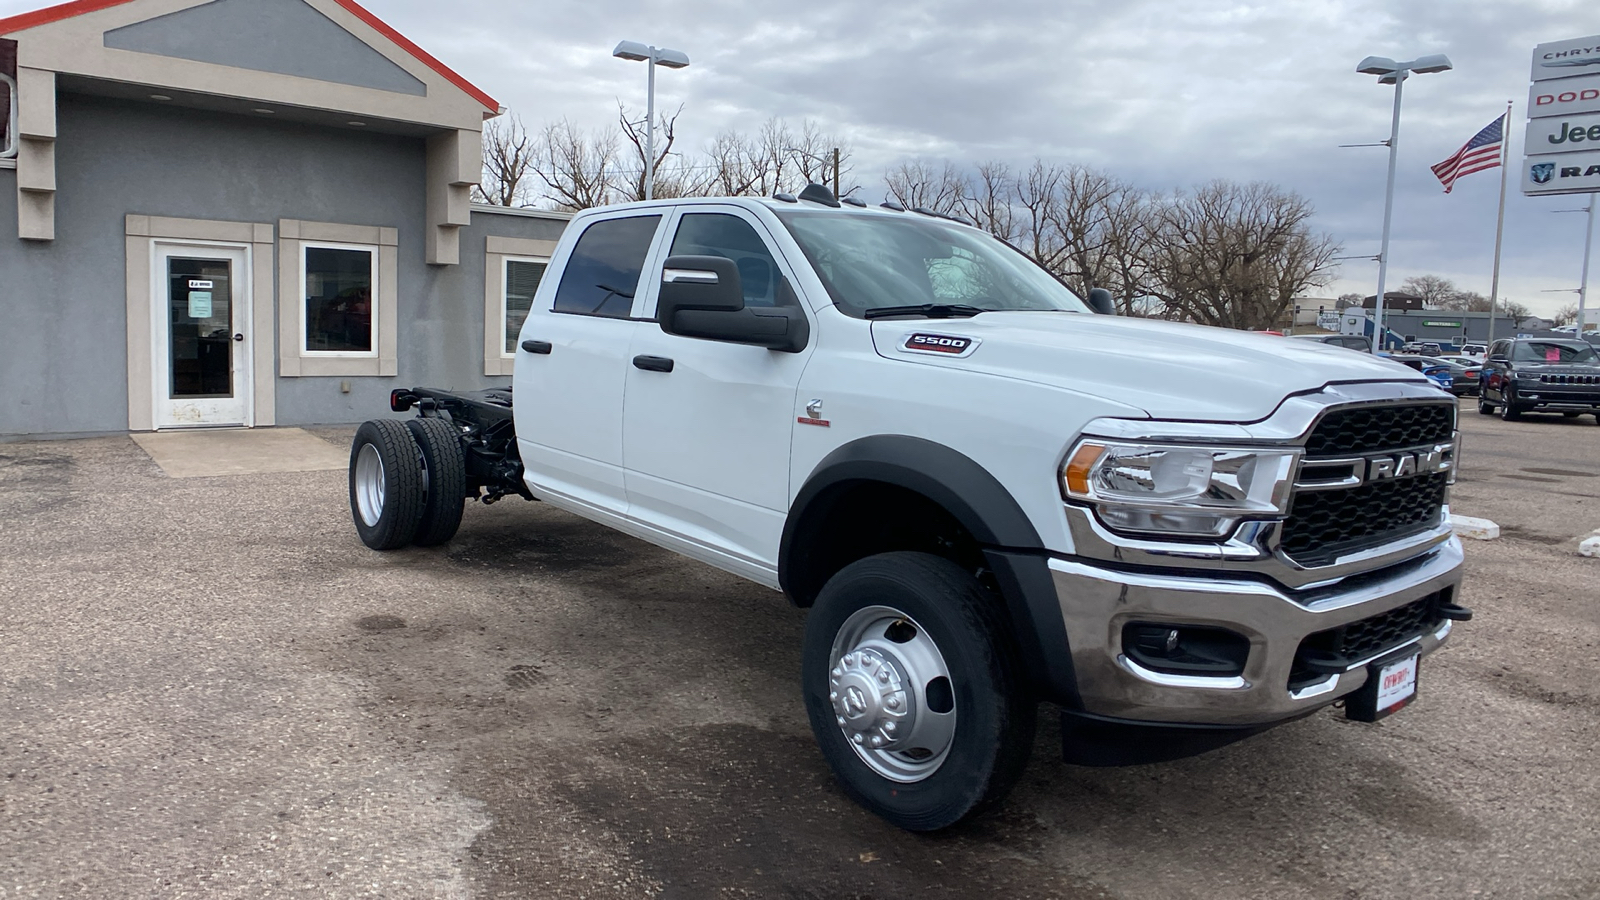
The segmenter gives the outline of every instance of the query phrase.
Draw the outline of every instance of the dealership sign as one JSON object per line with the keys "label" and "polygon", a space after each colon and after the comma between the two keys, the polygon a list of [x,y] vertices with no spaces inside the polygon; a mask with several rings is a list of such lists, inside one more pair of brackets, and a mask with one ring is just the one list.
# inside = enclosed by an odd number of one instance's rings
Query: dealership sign
{"label": "dealership sign", "polygon": [[1577,116],[1564,116],[1530,120],[1526,135],[1525,152],[1530,155],[1562,153],[1590,150],[1600,150],[1600,113]]}
{"label": "dealership sign", "polygon": [[1600,72],[1600,35],[1589,37],[1542,44],[1534,49],[1530,81],[1537,82],[1582,74]]}
{"label": "dealership sign", "polygon": [[1600,35],[1540,44],[1533,51],[1527,112],[1528,120],[1520,180],[1524,194],[1537,195],[1600,192]]}
{"label": "dealership sign", "polygon": [[1530,89],[1528,104],[1529,117],[1534,118],[1600,112],[1600,72],[1566,79],[1535,83]]}
{"label": "dealership sign", "polygon": [[1523,161],[1522,184],[1524,194],[1586,193],[1600,191],[1600,147],[1595,150],[1580,154],[1565,154],[1557,156],[1529,156]]}

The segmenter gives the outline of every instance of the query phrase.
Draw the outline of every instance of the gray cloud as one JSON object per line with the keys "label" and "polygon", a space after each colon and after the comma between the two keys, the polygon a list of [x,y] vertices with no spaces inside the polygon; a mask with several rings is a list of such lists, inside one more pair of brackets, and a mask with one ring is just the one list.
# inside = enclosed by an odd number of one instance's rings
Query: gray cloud
{"label": "gray cloud", "polygon": [[[598,128],[614,120],[617,100],[643,109],[644,66],[609,58],[610,48],[623,37],[682,49],[694,60],[690,69],[659,72],[657,102],[668,109],[682,104],[681,139],[693,149],[728,127],[754,131],[766,117],[809,118],[854,142],[858,175],[875,197],[879,172],[905,158],[1026,161],[1035,156],[1101,167],[1141,185],[1166,190],[1215,178],[1271,180],[1308,196],[1319,210],[1317,225],[1343,242],[1348,254],[1377,253],[1387,156],[1383,148],[1339,149],[1337,145],[1385,139],[1393,91],[1353,71],[1362,56],[1450,53],[1455,71],[1413,78],[1406,86],[1390,270],[1392,286],[1408,275],[1433,272],[1488,293],[1499,173],[1469,175],[1447,197],[1429,171],[1514,100],[1511,134],[1520,152],[1529,57],[1534,44],[1600,32],[1600,19],[1577,0],[1453,0],[1448,4],[1348,0],[1059,2],[972,0],[864,3],[818,0],[803,4],[728,0],[591,0],[581,3],[520,3],[503,0],[367,0],[370,9],[533,123],[563,118]],[[1502,293],[1549,311],[1575,298],[1540,290],[1576,287],[1581,260],[1583,217],[1549,212],[1581,205],[1585,198],[1524,198],[1510,185]],[[1376,265],[1350,260],[1328,293],[1374,290]],[[0,16],[34,7],[28,0],[0,0]]]}

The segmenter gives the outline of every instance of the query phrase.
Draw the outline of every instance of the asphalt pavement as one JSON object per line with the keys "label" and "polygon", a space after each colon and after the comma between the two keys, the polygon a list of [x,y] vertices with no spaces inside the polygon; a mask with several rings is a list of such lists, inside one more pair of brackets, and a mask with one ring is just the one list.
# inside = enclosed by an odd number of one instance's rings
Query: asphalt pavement
{"label": "asphalt pavement", "polygon": [[[917,836],[890,828],[843,797],[814,747],[796,684],[803,617],[777,594],[545,506],[516,500],[469,508],[461,534],[445,547],[378,554],[363,548],[352,529],[341,470],[172,478],[128,437],[0,446],[0,898],[111,897],[963,898],[976,896],[1161,898],[1600,897],[1600,678],[1600,561],[1576,555],[1577,540],[1600,526],[1600,429],[1592,417],[1499,422],[1463,406],[1465,449],[1453,509],[1501,523],[1501,540],[1469,544],[1463,602],[1478,614],[1421,666],[1419,701],[1378,725],[1350,723],[1333,709],[1201,757],[1132,769],[1085,769],[1059,763],[1057,722],[1043,715],[1032,764],[1004,810],[943,835]],[[312,430],[342,451],[354,428]]]}

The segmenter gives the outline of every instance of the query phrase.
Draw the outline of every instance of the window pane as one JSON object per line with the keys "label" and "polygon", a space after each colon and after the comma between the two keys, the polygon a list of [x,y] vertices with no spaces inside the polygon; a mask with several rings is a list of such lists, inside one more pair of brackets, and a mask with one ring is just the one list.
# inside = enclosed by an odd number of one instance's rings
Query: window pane
{"label": "window pane", "polygon": [[590,225],[578,241],[566,266],[554,303],[554,311],[625,318],[629,316],[647,252],[661,217],[657,215],[605,220]]}
{"label": "window pane", "polygon": [[779,274],[774,258],[761,238],[751,225],[739,217],[725,214],[689,214],[682,217],[669,255],[697,255],[722,257],[736,261],[746,306],[776,306],[776,290]]}
{"label": "window pane", "polygon": [[371,324],[373,251],[316,247],[308,247],[304,249],[306,276],[306,351],[370,352],[373,348]]}
{"label": "window pane", "polygon": [[514,355],[516,348],[516,339],[529,312],[535,295],[546,268],[546,263],[518,261],[513,260],[506,263],[505,289],[504,353]]}

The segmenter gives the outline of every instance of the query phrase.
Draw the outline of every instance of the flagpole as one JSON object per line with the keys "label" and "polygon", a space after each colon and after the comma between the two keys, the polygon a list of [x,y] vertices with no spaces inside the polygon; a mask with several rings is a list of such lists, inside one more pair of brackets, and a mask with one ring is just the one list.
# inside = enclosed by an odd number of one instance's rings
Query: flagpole
{"label": "flagpole", "polygon": [[1509,168],[1509,147],[1510,143],[1509,118],[1513,102],[1508,99],[1507,108],[1502,120],[1502,147],[1501,162],[1502,176],[1500,189],[1490,302],[1490,313],[1488,325],[1488,335],[1485,345],[1486,349],[1494,341],[1495,319],[1500,271],[1506,192]]}

